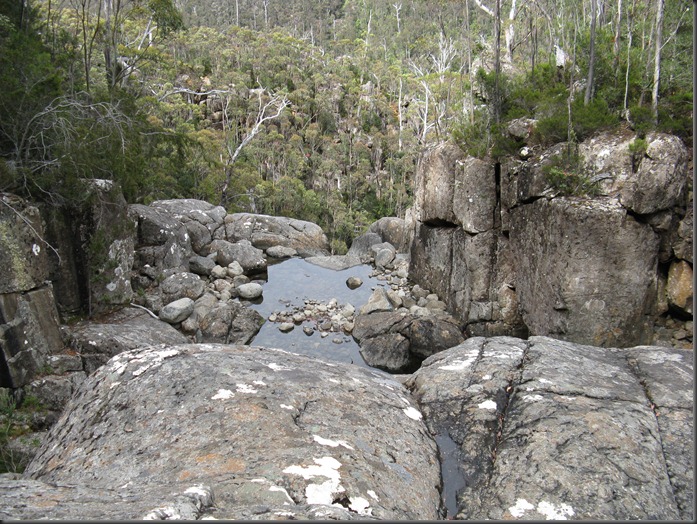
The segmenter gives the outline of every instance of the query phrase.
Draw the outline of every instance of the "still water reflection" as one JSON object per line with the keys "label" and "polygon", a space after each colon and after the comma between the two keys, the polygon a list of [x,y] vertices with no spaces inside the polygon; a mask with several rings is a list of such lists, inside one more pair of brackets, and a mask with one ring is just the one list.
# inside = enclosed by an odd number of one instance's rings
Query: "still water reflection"
{"label": "still water reflection", "polygon": [[[266,319],[275,311],[290,310],[295,306],[303,306],[306,298],[326,303],[335,298],[341,306],[351,303],[357,310],[368,301],[374,287],[380,283],[377,278],[369,276],[373,270],[372,265],[360,265],[339,271],[324,268],[307,262],[299,258],[293,258],[268,266],[268,280],[263,286],[263,298],[250,306],[256,310]],[[291,352],[368,367],[360,355],[358,345],[352,337],[343,333],[331,333],[324,339],[317,330],[308,336],[303,331],[303,326],[314,327],[315,322],[306,322],[297,326],[289,333],[282,333],[278,328],[280,324],[267,321],[249,345],[280,348]],[[351,275],[363,279],[363,285],[355,290],[348,289],[346,281]]]}

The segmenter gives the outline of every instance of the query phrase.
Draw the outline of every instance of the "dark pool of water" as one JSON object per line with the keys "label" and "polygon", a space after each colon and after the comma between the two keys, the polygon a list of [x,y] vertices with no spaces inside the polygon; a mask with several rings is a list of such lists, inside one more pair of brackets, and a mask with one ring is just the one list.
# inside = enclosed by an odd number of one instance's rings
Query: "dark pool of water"
{"label": "dark pool of water", "polygon": [[[311,299],[326,303],[335,297],[340,305],[351,303],[357,310],[368,301],[374,287],[382,283],[370,275],[374,268],[370,265],[360,265],[338,271],[324,268],[307,262],[299,258],[292,258],[269,266],[267,271],[268,279],[263,285],[263,296],[260,302],[249,305],[267,319],[274,311],[289,310],[296,306],[303,306],[305,299]],[[280,324],[267,321],[250,344],[259,346],[280,348],[291,352],[368,367],[359,353],[359,346],[351,336],[340,333],[331,333],[323,339],[317,331],[309,336],[304,333],[302,327],[315,325],[309,321],[295,327],[290,333],[282,333],[278,328]],[[363,279],[363,285],[355,290],[348,289],[346,281],[351,275]]]}
{"label": "dark pool of water", "polygon": [[434,436],[435,440],[438,446],[441,464],[441,476],[443,484],[442,499],[447,511],[446,518],[454,518],[457,513],[457,496],[459,491],[467,485],[466,479],[462,471],[459,466],[459,447],[452,439],[445,429]]}

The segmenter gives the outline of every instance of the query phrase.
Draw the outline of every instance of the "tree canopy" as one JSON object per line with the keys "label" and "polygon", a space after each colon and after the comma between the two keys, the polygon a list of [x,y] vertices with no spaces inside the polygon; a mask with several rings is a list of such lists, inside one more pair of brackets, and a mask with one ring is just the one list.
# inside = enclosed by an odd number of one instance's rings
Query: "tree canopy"
{"label": "tree canopy", "polygon": [[385,215],[402,215],[410,204],[416,160],[424,147],[452,138],[471,154],[496,158],[513,153],[518,145],[502,131],[510,120],[524,117],[536,120],[533,142],[546,145],[562,141],[579,141],[599,130],[627,124],[641,135],[655,128],[692,140],[692,3],[685,0],[311,0],[0,0],[0,191],[13,191],[49,200],[80,198],[74,182],[82,178],[105,178],[119,181],[131,203],[190,196],[222,204],[230,211],[248,211],[287,215],[318,222],[331,238],[334,250],[341,253],[370,222]]}

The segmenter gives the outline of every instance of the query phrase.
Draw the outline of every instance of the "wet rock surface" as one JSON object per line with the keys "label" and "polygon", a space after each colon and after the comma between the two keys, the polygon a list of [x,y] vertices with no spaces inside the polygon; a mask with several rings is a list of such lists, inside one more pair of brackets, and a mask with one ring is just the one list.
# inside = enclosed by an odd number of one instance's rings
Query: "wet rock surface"
{"label": "wet rock surface", "polygon": [[[214,504],[193,497],[192,517],[234,518],[261,506],[274,507],[290,515],[310,515],[307,505],[314,505],[314,519],[334,512],[385,519],[433,519],[438,518],[440,478],[436,447],[406,389],[386,374],[339,364],[331,364],[280,351],[238,346],[185,345],[142,349],[119,354],[85,381],[20,481],[3,485],[3,516],[26,519],[46,515],[41,503],[52,499],[64,517],[83,518],[104,510],[100,518],[140,518],[160,508],[172,507],[175,497],[204,485]],[[30,495],[43,482],[43,495]],[[32,489],[18,497],[24,485]],[[107,490],[106,502],[98,499]]]}
{"label": "wet rock surface", "polygon": [[544,337],[532,337],[527,341],[510,337],[476,338],[429,358],[407,383],[420,404],[432,433],[447,433],[460,448],[457,456],[466,485],[457,498],[457,518],[468,519],[691,519],[693,490],[692,450],[686,448],[692,429],[693,352],[653,347],[606,349],[569,343]]}

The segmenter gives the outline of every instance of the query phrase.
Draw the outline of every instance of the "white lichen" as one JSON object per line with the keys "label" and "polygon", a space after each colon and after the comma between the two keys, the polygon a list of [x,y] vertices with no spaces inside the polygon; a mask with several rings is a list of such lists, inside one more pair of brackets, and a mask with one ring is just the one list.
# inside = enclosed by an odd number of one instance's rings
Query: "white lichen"
{"label": "white lichen", "polygon": [[523,401],[526,402],[535,402],[543,400],[543,396],[536,394],[534,395],[527,395],[523,396]]}
{"label": "white lichen", "polygon": [[519,518],[523,516],[526,511],[534,510],[535,506],[524,499],[518,498],[514,506],[508,508],[509,513],[515,518]]}
{"label": "white lichen", "polygon": [[322,437],[317,435],[313,435],[313,439],[318,443],[325,446],[334,447],[342,446],[348,449],[353,450],[354,448],[349,445],[346,441],[342,440],[334,441],[335,440],[326,439]]}
{"label": "white lichen", "polygon": [[372,515],[372,509],[368,506],[370,506],[368,500],[362,497],[349,497],[349,508],[359,514],[364,515]]}
{"label": "white lichen", "polygon": [[213,396],[212,395],[211,400],[226,400],[231,398],[234,397],[234,393],[230,390],[224,389],[219,389],[217,393]]}
{"label": "white lichen", "polygon": [[257,390],[253,388],[253,387],[247,384],[236,384],[237,390],[235,390],[239,393],[241,393],[252,394],[257,393]]}
{"label": "white lichen", "polygon": [[495,401],[491,400],[486,400],[478,405],[479,410],[480,409],[495,410],[497,409],[497,405]]}
{"label": "white lichen", "polygon": [[420,411],[419,411],[413,407],[407,407],[409,408],[404,408],[403,411],[408,417],[414,420],[420,420],[424,417],[423,416]]}
{"label": "white lichen", "polygon": [[541,501],[537,507],[537,512],[545,516],[546,520],[567,520],[569,516],[573,516],[575,513],[572,507],[568,504],[562,503],[557,507],[552,503],[545,501]]}
{"label": "white lichen", "polygon": [[479,354],[479,351],[471,351],[466,354],[466,359],[454,359],[451,363],[447,365],[441,366],[440,365],[438,369],[449,371],[463,371],[472,365],[476,360]]}

